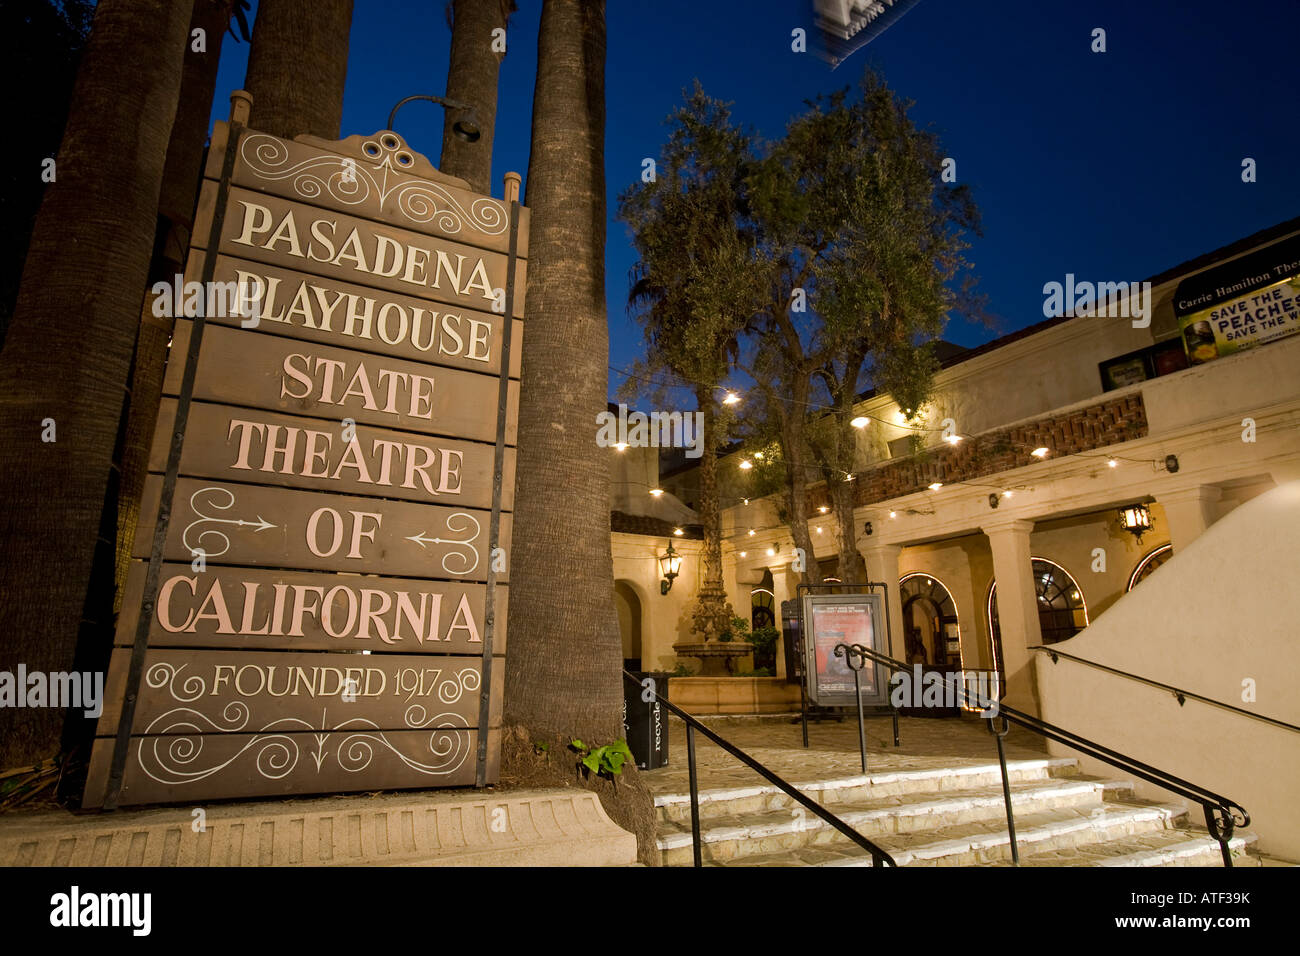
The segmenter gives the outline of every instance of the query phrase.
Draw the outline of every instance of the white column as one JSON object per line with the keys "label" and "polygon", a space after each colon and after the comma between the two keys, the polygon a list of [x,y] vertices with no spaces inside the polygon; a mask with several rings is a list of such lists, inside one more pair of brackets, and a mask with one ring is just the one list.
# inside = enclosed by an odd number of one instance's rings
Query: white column
{"label": "white column", "polygon": [[1198,537],[1216,520],[1217,514],[1216,504],[1222,496],[1221,488],[1205,485],[1198,486],[1160,493],[1158,500],[1165,512],[1171,542],[1176,553]]}
{"label": "white column", "polygon": [[882,641],[881,652],[904,662],[906,658],[903,631],[902,608],[899,586],[899,559],[902,549],[900,545],[873,543],[862,546],[862,553],[865,561],[868,581],[874,583],[883,583],[887,585],[886,599],[889,628],[888,641]]}
{"label": "white column", "polygon": [[1037,594],[1033,577],[1030,538],[1034,525],[1033,521],[1013,519],[981,527],[990,542],[996,583],[996,597],[1002,653],[1002,667],[1007,686],[1004,700],[1007,705],[1036,715],[1040,712],[1035,674],[1031,658],[1039,653],[1028,648],[1042,644]]}

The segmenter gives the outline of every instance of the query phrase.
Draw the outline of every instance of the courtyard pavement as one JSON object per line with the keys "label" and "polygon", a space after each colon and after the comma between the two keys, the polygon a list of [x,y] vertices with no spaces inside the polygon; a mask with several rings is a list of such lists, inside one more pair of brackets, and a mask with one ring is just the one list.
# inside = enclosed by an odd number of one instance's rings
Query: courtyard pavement
{"label": "courtyard pavement", "polygon": [[[842,722],[809,720],[809,748],[803,749],[798,715],[774,715],[757,717],[701,717],[707,727],[791,783],[851,777],[862,773],[856,717],[846,717]],[[997,761],[996,741],[979,718],[900,718],[900,747],[894,748],[890,717],[866,717],[867,771],[911,770],[986,764]],[[698,733],[695,748],[701,790],[747,786],[765,783],[759,775]],[[689,792],[685,723],[676,717],[669,717],[669,766],[640,774],[654,794]],[[1005,740],[1007,759],[1044,758],[1048,753],[1043,739],[1014,725]]]}

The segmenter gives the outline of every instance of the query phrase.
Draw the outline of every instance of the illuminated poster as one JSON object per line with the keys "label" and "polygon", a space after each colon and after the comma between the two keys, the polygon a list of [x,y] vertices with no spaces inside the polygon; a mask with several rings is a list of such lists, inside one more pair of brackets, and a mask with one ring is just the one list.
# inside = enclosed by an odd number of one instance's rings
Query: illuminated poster
{"label": "illuminated poster", "polygon": [[[820,595],[805,597],[805,619],[808,623],[807,651],[810,657],[808,664],[810,699],[822,706],[841,706],[855,704],[854,675],[847,658],[835,656],[837,645],[861,645],[869,649],[881,651],[876,639],[877,631],[883,632],[883,605],[879,594],[862,595]],[[886,697],[884,676],[878,664],[869,661],[858,675],[864,703],[883,703]]]}
{"label": "illuminated poster", "polygon": [[1175,295],[1175,312],[1189,363],[1199,364],[1300,332],[1300,237],[1292,237],[1250,255],[1191,277],[1180,284]]}

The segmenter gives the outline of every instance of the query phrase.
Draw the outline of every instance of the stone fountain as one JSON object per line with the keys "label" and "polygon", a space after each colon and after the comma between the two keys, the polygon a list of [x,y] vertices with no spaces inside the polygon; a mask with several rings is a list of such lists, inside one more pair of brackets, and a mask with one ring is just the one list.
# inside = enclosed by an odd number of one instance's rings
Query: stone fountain
{"label": "stone fountain", "polygon": [[745,641],[715,641],[674,643],[673,650],[678,656],[698,658],[701,662],[700,677],[724,677],[734,675],[735,660],[753,652],[753,643]]}

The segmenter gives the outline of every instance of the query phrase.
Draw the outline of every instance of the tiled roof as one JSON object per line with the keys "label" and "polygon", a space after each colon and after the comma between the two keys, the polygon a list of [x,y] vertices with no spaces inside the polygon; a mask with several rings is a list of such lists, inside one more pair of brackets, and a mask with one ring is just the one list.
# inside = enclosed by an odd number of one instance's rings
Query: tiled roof
{"label": "tiled roof", "polygon": [[[647,516],[632,515],[619,511],[611,511],[611,532],[660,537],[677,537],[698,540],[703,540],[703,530],[700,524],[677,525],[665,520]],[[680,526],[685,534],[678,536],[674,534],[674,530]]]}

